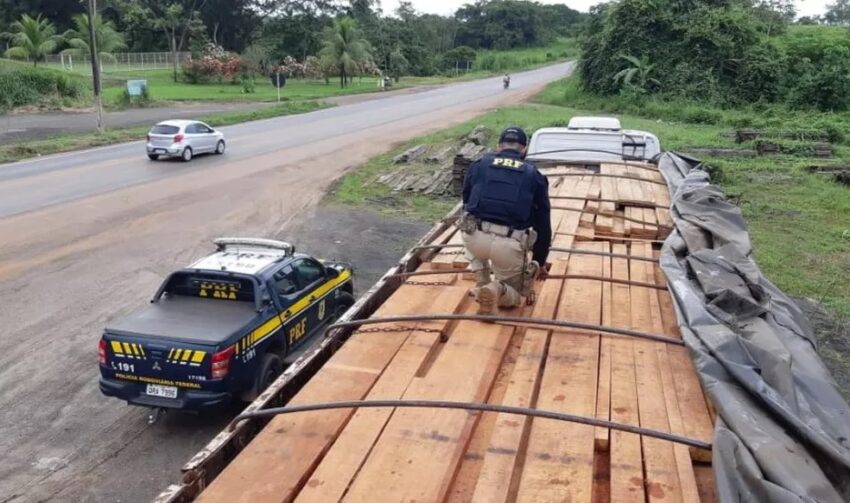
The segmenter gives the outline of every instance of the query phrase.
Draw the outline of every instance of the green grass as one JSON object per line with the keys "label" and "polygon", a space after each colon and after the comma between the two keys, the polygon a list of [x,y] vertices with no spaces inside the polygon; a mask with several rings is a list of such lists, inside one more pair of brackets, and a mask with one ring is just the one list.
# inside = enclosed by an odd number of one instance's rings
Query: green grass
{"label": "green grass", "polygon": [[551,44],[541,47],[496,51],[498,50],[486,50],[478,51],[474,67],[476,71],[493,72],[515,71],[553,63],[577,57],[580,51],[576,39],[572,38],[559,38]]}
{"label": "green grass", "polygon": [[[850,150],[844,133],[850,125],[850,113],[839,114],[792,111],[779,107],[769,107],[732,110],[704,107],[694,103],[673,103],[651,100],[639,105],[621,97],[601,98],[587,95],[580,90],[576,79],[569,79],[549,86],[538,100],[597,112],[618,113],[625,127],[648,130],[658,135],[664,150],[683,150],[703,146],[738,148],[752,146],[736,144],[727,135],[737,127],[802,132],[818,129],[828,132],[835,143],[836,160],[827,162],[806,157],[803,148],[793,154],[745,159],[704,158],[715,169],[715,181],[738,200],[749,225],[756,259],[768,278],[789,294],[816,299],[844,317],[850,316],[850,188],[834,183],[829,176],[808,173],[804,168],[809,165],[834,163],[850,164]],[[779,141],[791,151],[803,142]],[[580,112],[574,108],[567,108],[573,113]]]}
{"label": "green grass", "polygon": [[[189,84],[182,81],[174,82],[170,71],[164,70],[141,71],[110,73],[104,87],[104,99],[109,103],[116,103],[125,88],[125,82],[129,79],[143,79],[147,81],[153,100],[176,101],[256,101],[272,102],[277,100],[277,91],[268,78],[255,78],[255,93],[243,93],[242,85],[229,83],[215,84]],[[340,88],[338,81],[331,80],[330,85],[321,80],[307,80],[289,79],[281,90],[281,99],[289,101],[326,98],[341,95],[378,91],[376,78],[364,78],[360,81],[357,77],[347,88]],[[402,79],[402,85],[413,85],[417,82],[413,79]],[[182,80],[182,74],[177,77]]]}
{"label": "green grass", "polygon": [[[61,135],[51,139],[22,142],[0,146],[0,163],[12,162],[39,155],[45,155],[142,139],[150,127],[125,128],[109,130],[101,134],[94,133]],[[224,113],[206,116],[199,119],[215,127],[250,121],[282,116],[310,112],[330,106],[316,101],[300,101],[261,108],[257,110]]]}

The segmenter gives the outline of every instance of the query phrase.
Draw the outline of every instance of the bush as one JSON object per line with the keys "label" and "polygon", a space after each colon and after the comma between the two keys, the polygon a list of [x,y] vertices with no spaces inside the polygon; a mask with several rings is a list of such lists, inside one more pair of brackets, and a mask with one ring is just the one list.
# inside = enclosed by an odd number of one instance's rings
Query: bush
{"label": "bush", "polygon": [[11,65],[7,67],[0,67],[0,109],[6,110],[21,106],[41,103],[53,99],[78,99],[85,95],[88,89],[83,80],[55,71],[24,66]]}
{"label": "bush", "polygon": [[611,96],[618,94],[624,85],[613,77],[630,66],[622,55],[647,61],[658,84],[648,91],[666,99],[692,101],[722,106],[738,106],[759,103],[788,103],[797,108],[817,108],[821,110],[843,110],[850,107],[850,42],[844,29],[838,30],[827,27],[789,27],[786,33],[778,37],[774,28],[769,34],[763,18],[751,3],[724,0],[688,2],[659,2],[652,0],[623,0],[594,8],[585,30],[579,67],[583,89],[597,94]]}
{"label": "bush", "polygon": [[199,58],[190,58],[182,64],[182,70],[186,81],[191,84],[204,84],[212,82],[221,83],[226,80],[234,84],[239,82],[238,77],[239,71],[246,66],[236,54],[225,52],[221,48],[212,46]]}
{"label": "bush", "polygon": [[242,93],[247,94],[251,94],[255,92],[255,84],[254,79],[252,75],[243,72],[240,76],[240,81],[242,85]]}
{"label": "bush", "polygon": [[798,75],[791,90],[791,97],[792,103],[799,107],[812,106],[824,111],[838,111],[845,110],[850,104],[850,51],[845,47],[838,46],[826,48],[823,55],[816,64],[806,59],[798,64]]}

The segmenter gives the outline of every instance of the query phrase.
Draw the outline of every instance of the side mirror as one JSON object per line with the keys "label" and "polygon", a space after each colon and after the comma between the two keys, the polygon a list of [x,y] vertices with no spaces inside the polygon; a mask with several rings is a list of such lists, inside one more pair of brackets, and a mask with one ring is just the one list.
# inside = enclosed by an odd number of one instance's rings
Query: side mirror
{"label": "side mirror", "polygon": [[330,278],[335,278],[339,277],[340,273],[338,269],[332,267],[328,267],[326,268],[327,276]]}

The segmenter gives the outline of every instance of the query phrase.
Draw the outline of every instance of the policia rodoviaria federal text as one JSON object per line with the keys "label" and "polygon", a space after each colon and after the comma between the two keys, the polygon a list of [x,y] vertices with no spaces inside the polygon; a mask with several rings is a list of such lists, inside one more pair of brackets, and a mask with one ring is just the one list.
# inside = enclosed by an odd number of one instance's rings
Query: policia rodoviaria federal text
{"label": "policia rodoviaria federal text", "polygon": [[[517,127],[509,127],[501,133],[497,152],[487,154],[471,165],[467,173],[463,190],[464,213],[460,221],[463,241],[472,270],[476,272],[478,281],[473,292],[479,304],[479,314],[494,314],[499,307],[510,308],[520,304],[522,297],[527,297],[548,256],[551,240],[550,205],[548,195],[548,182],[534,165],[524,160],[528,139],[524,131]],[[527,257],[532,251],[532,261]]]}

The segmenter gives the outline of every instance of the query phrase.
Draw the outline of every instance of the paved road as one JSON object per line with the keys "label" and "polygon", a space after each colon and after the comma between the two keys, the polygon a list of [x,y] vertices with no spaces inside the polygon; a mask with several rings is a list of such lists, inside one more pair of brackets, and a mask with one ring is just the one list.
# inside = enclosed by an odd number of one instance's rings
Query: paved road
{"label": "paved road", "polygon": [[530,97],[547,82],[567,75],[571,66],[564,64],[515,75],[511,91],[502,91],[499,77],[384,97],[307,114],[254,122],[224,128],[230,144],[227,155],[198,158],[190,163],[148,161],[139,142],[0,166],[0,383],[0,501],[146,501],[179,476],[179,467],[228,421],[228,415],[194,417],[170,414],[161,422],[148,427],[145,412],[102,397],[97,388],[96,345],[103,325],[115,317],[124,315],[147,300],[166,273],[209,251],[209,239],[222,235],[249,235],[293,239],[297,246],[323,256],[345,259],[366,267],[367,281],[391,265],[421,227],[372,215],[315,208],[328,188],[345,170],[409,138],[458,124],[484,111]]}
{"label": "paved road", "polygon": [[[74,133],[80,134],[94,132],[96,128],[95,111],[92,109],[83,111],[23,113],[0,115],[0,145],[12,144],[17,142],[44,139],[63,134]],[[136,108],[105,113],[104,123],[107,128],[120,128],[149,125],[165,118],[184,119],[197,119],[204,116],[222,113],[253,110],[275,105],[274,102],[180,102],[166,107]],[[326,98],[322,101],[341,105],[386,98],[390,96],[422,92],[434,86],[417,86],[379,93],[363,93],[337,96]]]}
{"label": "paved road", "polygon": [[[46,112],[22,114],[8,114],[0,115],[0,146],[17,142],[44,139],[62,134],[75,133],[89,133],[95,130],[96,119],[94,110],[61,112]],[[109,112],[104,115],[104,124],[108,128],[130,127],[148,125],[164,118],[190,119],[213,114],[257,109],[275,104],[273,103],[241,102],[230,103],[204,102],[206,103],[182,103],[166,107],[138,108]]]}

